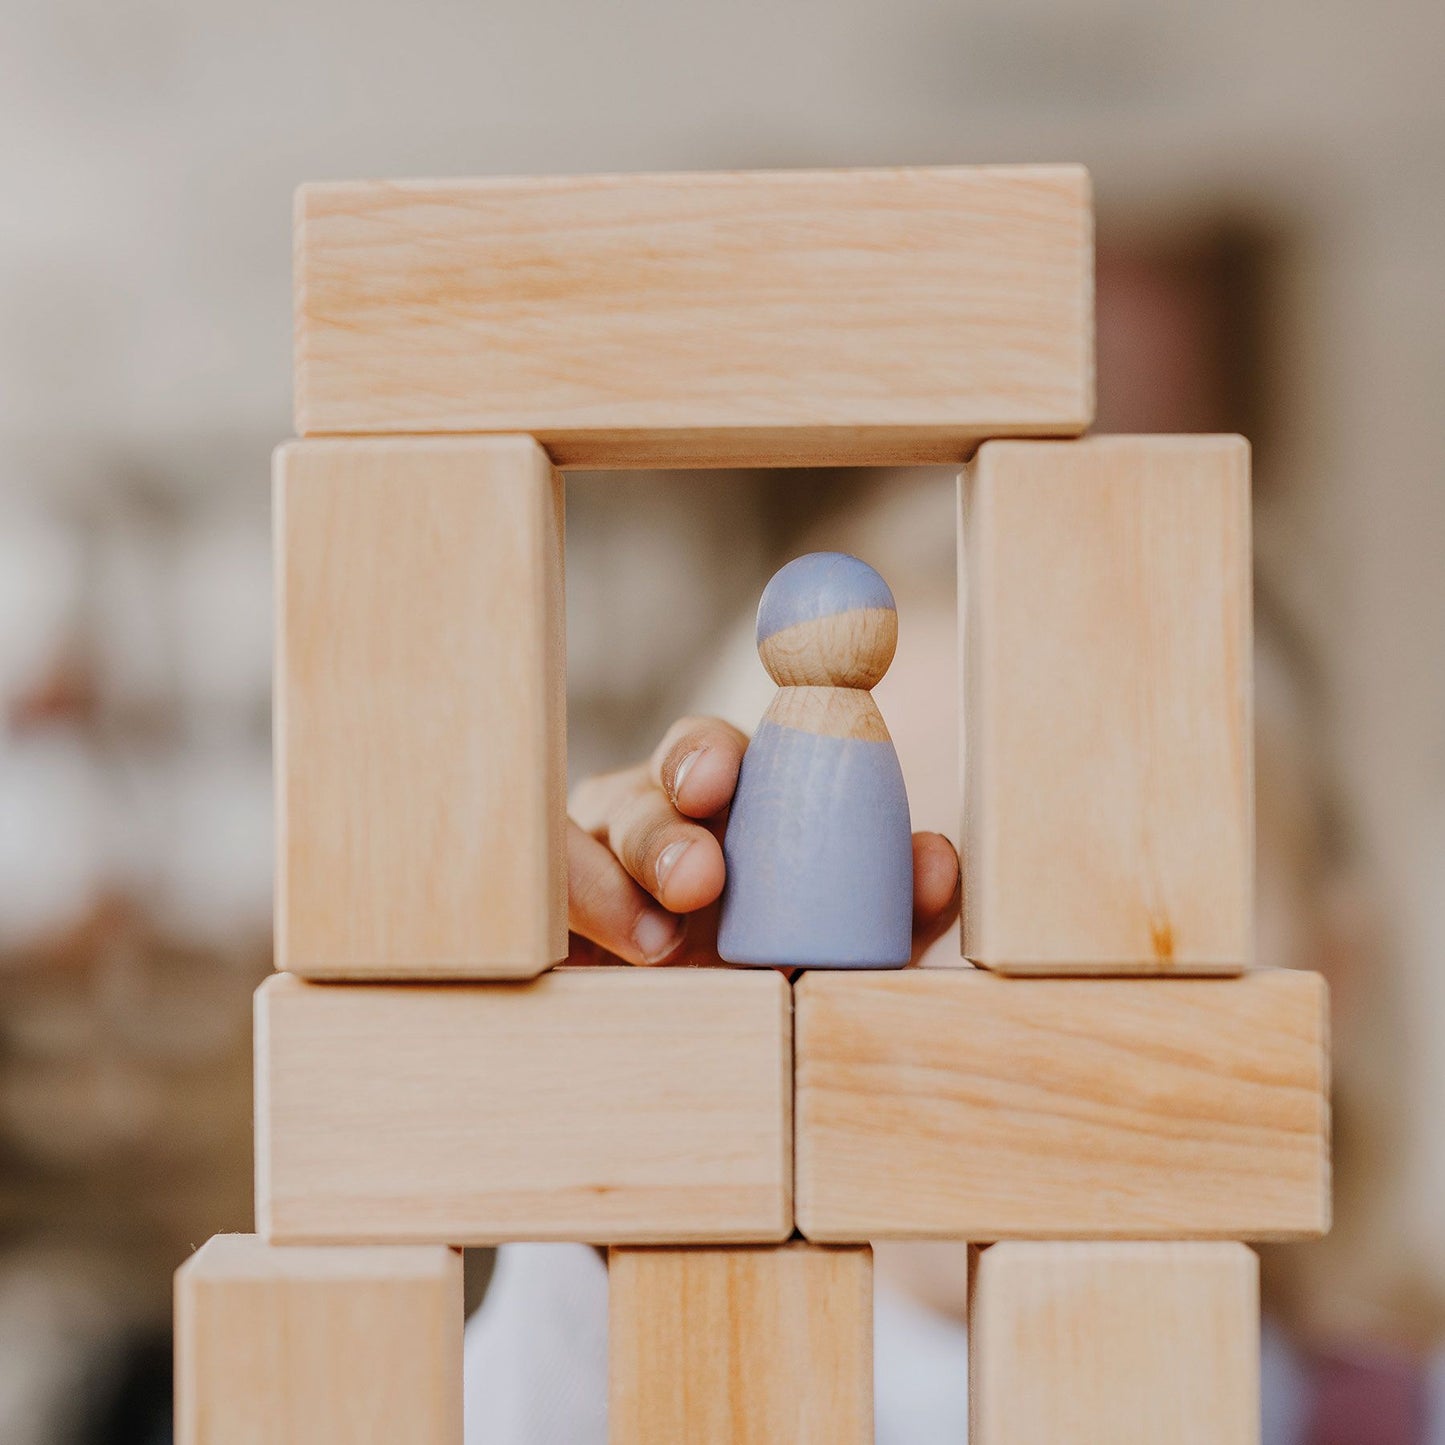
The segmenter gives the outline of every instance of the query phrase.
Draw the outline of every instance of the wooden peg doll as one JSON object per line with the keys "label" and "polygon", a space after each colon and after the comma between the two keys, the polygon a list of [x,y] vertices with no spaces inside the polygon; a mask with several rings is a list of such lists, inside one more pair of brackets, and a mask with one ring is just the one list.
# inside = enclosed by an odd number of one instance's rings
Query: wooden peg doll
{"label": "wooden peg doll", "polygon": [[913,882],[911,824],[901,769],[885,723],[869,692],[892,662],[898,634],[894,596],[878,573],[857,558],[841,553],[814,553],[793,560],[776,573],[761,596],[757,626],[758,653],[778,689],[744,756],[724,839],[726,874],[718,941],[719,955],[728,962],[761,965],[849,968],[902,967],[911,955]]}

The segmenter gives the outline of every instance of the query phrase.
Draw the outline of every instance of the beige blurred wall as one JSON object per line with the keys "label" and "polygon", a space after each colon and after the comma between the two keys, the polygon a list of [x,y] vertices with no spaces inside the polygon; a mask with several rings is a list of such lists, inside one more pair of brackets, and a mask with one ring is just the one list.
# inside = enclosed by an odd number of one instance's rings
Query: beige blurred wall
{"label": "beige blurred wall", "polygon": [[[288,432],[289,193],[299,180],[319,177],[763,165],[1081,159],[1093,167],[1104,224],[1172,224],[1221,205],[1268,216],[1291,236],[1293,257],[1277,321],[1287,366],[1271,383],[1281,407],[1260,543],[1323,650],[1348,787],[1381,870],[1419,1032],[1409,1056],[1420,1101],[1414,1228],[1426,1233],[1445,1190],[1445,1048],[1431,1045],[1445,1028],[1445,485],[1445,280],[1445,7],[1432,3],[1163,6],[1143,1],[1000,0],[957,6],[908,0],[767,0],[359,4],[328,0],[7,2],[0,10],[0,474],[6,490],[84,489],[96,455],[154,456],[230,438],[227,467],[256,447],[254,487],[265,488],[263,446]],[[206,463],[192,456],[197,486],[208,486]]]}

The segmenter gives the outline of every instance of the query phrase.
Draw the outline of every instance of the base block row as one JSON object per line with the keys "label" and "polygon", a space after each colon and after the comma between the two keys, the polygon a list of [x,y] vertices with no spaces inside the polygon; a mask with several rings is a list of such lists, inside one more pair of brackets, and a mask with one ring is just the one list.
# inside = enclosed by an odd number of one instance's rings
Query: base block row
{"label": "base block row", "polygon": [[[1255,1445],[1259,1437],[1258,1269],[1254,1255],[1238,1243],[1003,1243],[975,1253],[970,1284],[970,1437],[975,1445]],[[273,1246],[249,1236],[221,1236],[204,1246],[177,1274],[177,1438],[181,1445],[394,1445],[462,1445],[462,1280],[459,1254],[427,1246]],[[793,1243],[761,1248],[615,1249],[610,1254],[608,1430],[613,1445],[868,1445],[873,1437],[872,1251]]]}
{"label": "base block row", "polygon": [[880,1239],[1286,1238],[1319,1235],[1329,1219],[1326,999],[1321,979],[1302,972],[1262,971],[1234,978],[1150,980],[1016,980],[975,969],[810,973],[792,990],[775,971],[562,968],[532,982],[466,986],[312,984],[278,975],[257,994],[257,1213],[260,1232],[277,1242],[490,1244],[510,1240],[578,1240],[601,1244],[774,1243],[799,1228],[813,1242],[859,1243]]}

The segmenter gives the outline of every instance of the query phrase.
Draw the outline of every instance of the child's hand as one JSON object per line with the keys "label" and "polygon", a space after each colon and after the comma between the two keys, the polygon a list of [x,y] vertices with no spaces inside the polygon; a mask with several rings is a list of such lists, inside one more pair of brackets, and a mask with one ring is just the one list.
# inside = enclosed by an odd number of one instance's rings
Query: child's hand
{"label": "child's hand", "polygon": [[[635,964],[716,963],[717,904],[726,877],[721,838],[748,738],[731,725],[715,718],[686,718],[672,725],[647,764],[589,779],[573,795],[568,835],[569,926],[573,934],[570,961],[618,960]],[[952,845],[938,833],[914,834],[914,958],[943,933],[958,915],[960,867]]]}

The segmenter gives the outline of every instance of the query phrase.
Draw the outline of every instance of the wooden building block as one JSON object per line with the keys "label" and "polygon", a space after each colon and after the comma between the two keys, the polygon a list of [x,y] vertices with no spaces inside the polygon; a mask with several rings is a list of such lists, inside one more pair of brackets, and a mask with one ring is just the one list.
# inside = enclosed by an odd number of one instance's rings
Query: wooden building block
{"label": "wooden building block", "polygon": [[531,976],[566,956],[563,515],[560,479],[543,450],[527,437],[339,440],[292,443],[277,452],[275,504],[278,582],[275,726],[278,830],[277,965],[312,978],[506,978]]}
{"label": "wooden building block", "polygon": [[1329,1219],[1326,991],[1319,975],[1269,969],[1227,979],[1015,980],[974,969],[808,974],[796,986],[796,1204],[799,1229],[813,1241],[854,1241],[893,1238],[1289,1238],[1321,1235]]}
{"label": "wooden building block", "polygon": [[397,1445],[462,1445],[463,1274],[460,1253],[438,1246],[276,1248],[250,1235],[221,1235],[204,1245],[175,1276],[177,1445]]}
{"label": "wooden building block", "polygon": [[1252,1252],[1238,1243],[1056,1243],[1000,1243],[977,1254],[971,1278],[969,1343],[970,1441],[978,1445],[1256,1445],[1260,1437],[1260,1358],[1258,1263]]}
{"label": "wooden building block", "polygon": [[771,1248],[697,1249],[613,1249],[609,1262],[609,1439],[618,1445],[871,1445],[873,1438],[872,1261],[869,1247],[834,1248],[793,1243]]}
{"label": "wooden building block", "polygon": [[1075,165],[333,183],[301,187],[296,216],[296,426],[301,433],[524,432],[538,436],[560,466],[609,467],[909,464],[963,460],[983,436],[1077,435],[1093,411],[1092,212],[1088,174]]}
{"label": "wooden building block", "polygon": [[1139,436],[1052,443],[986,444],[962,479],[965,780],[965,957],[999,971],[1021,973],[1238,973],[1252,958],[1253,804],[1249,452],[1242,438]]}
{"label": "wooden building block", "polygon": [[326,985],[273,976],[257,994],[257,1219],[262,1234],[282,1242],[417,1241],[470,1245],[508,1240],[666,1243],[778,1241],[791,1233],[791,999],[786,979],[772,970],[568,968],[520,984],[464,986]]}

